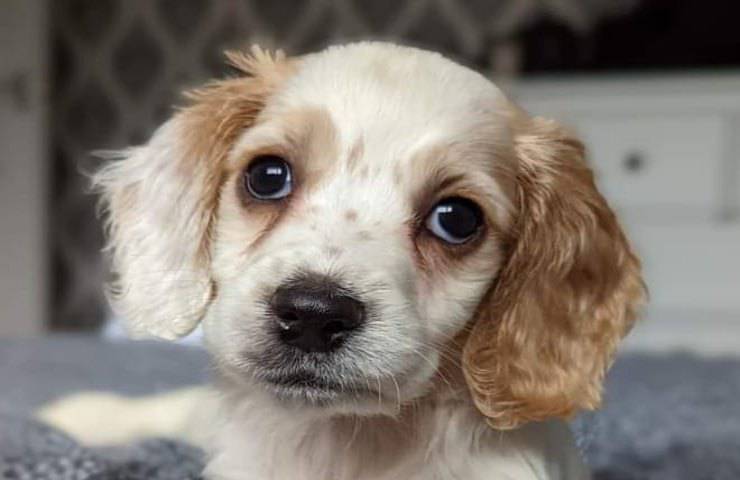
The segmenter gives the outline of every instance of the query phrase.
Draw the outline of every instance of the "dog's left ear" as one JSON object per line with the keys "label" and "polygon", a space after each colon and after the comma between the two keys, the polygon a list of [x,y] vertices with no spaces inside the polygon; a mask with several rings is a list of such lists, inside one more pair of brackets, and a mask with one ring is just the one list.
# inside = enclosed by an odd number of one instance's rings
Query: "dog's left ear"
{"label": "dog's left ear", "polygon": [[513,428],[523,423],[554,417],[568,417],[581,409],[594,409],[600,404],[603,379],[619,341],[630,330],[645,294],[639,264],[613,213],[595,186],[592,173],[585,162],[583,145],[552,121],[523,116],[514,138],[516,199],[518,215],[507,243],[506,259],[497,279],[478,311],[477,318],[463,350],[463,370],[476,405],[492,426],[503,429]]}
{"label": "dog's left ear", "polygon": [[108,247],[112,254],[113,269],[117,277],[110,290],[111,303],[134,334],[145,334],[171,339],[190,333],[203,316],[214,294],[210,275],[209,236],[223,174],[223,163],[237,137],[252,125],[270,95],[289,72],[291,63],[279,52],[273,56],[255,47],[249,55],[238,53],[228,54],[230,62],[244,75],[215,82],[190,94],[191,104],[181,110],[155,132],[148,144],[114,155],[114,159],[94,175],[93,184],[101,194],[102,207],[107,219]]}

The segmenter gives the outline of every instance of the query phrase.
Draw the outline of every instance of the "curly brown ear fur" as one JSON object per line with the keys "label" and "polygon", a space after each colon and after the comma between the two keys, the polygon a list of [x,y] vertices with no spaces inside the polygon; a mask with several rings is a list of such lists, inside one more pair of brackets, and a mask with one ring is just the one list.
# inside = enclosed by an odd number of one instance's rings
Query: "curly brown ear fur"
{"label": "curly brown ear fur", "polygon": [[476,405],[495,428],[513,428],[523,423],[553,417],[568,417],[580,409],[594,409],[600,404],[602,381],[619,341],[631,328],[644,297],[644,287],[640,273],[640,265],[610,208],[595,187],[592,172],[584,162],[584,146],[551,121],[535,118],[526,120],[521,131],[515,135],[516,172],[511,172],[516,181],[518,216],[508,242],[508,257],[494,285],[479,310],[477,319],[463,351],[464,372]]}

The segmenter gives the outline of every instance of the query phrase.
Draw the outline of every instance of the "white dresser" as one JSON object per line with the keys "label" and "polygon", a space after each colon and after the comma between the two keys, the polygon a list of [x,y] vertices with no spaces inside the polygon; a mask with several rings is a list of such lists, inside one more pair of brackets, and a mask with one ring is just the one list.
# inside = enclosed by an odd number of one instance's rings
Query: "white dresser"
{"label": "white dresser", "polygon": [[522,81],[507,90],[532,113],[551,116],[572,127],[586,143],[601,188],[619,214],[642,259],[651,298],[645,320],[631,335],[627,345],[633,348],[659,350],[681,348],[709,354],[740,353],[740,75],[627,76],[598,79],[561,78]]}

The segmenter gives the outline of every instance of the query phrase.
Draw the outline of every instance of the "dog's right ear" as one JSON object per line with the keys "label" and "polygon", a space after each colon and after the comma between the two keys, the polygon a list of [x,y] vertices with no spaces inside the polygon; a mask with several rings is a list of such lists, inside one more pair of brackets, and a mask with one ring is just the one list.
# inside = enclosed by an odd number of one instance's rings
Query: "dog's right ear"
{"label": "dog's right ear", "polygon": [[579,411],[596,409],[601,401],[604,376],[614,357],[618,343],[634,324],[644,302],[646,294],[639,262],[614,213],[597,188],[581,142],[557,123],[541,118],[524,117],[515,129],[514,144],[517,166],[511,175],[516,181],[517,218],[507,240],[507,257],[488,296],[480,306],[477,318],[463,352],[463,369],[476,405],[492,427],[510,430],[527,422],[570,417]]}
{"label": "dog's right ear", "polygon": [[188,95],[191,104],[177,113],[155,132],[148,144],[112,155],[111,161],[93,176],[93,185],[101,194],[101,205],[106,218],[108,245],[116,278],[110,289],[111,303],[135,335],[145,334],[171,339],[185,335],[196,327],[214,295],[210,272],[209,235],[221,182],[223,161],[238,136],[253,123],[269,96],[290,72],[292,64],[279,52],[272,56],[256,47],[249,54],[227,53],[230,62],[245,75],[215,82]]}

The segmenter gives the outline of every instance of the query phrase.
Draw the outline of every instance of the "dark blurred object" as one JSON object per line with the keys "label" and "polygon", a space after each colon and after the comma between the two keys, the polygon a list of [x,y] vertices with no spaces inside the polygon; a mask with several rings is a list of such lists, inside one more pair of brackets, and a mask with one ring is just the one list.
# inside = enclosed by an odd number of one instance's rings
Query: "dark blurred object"
{"label": "dark blurred object", "polygon": [[662,70],[697,69],[740,66],[740,31],[736,22],[740,16],[740,3],[735,0],[643,0],[637,8],[627,15],[608,19],[590,32],[577,32],[553,18],[540,21],[525,30],[521,36],[525,51],[524,71],[530,73],[615,71],[636,70]]}

